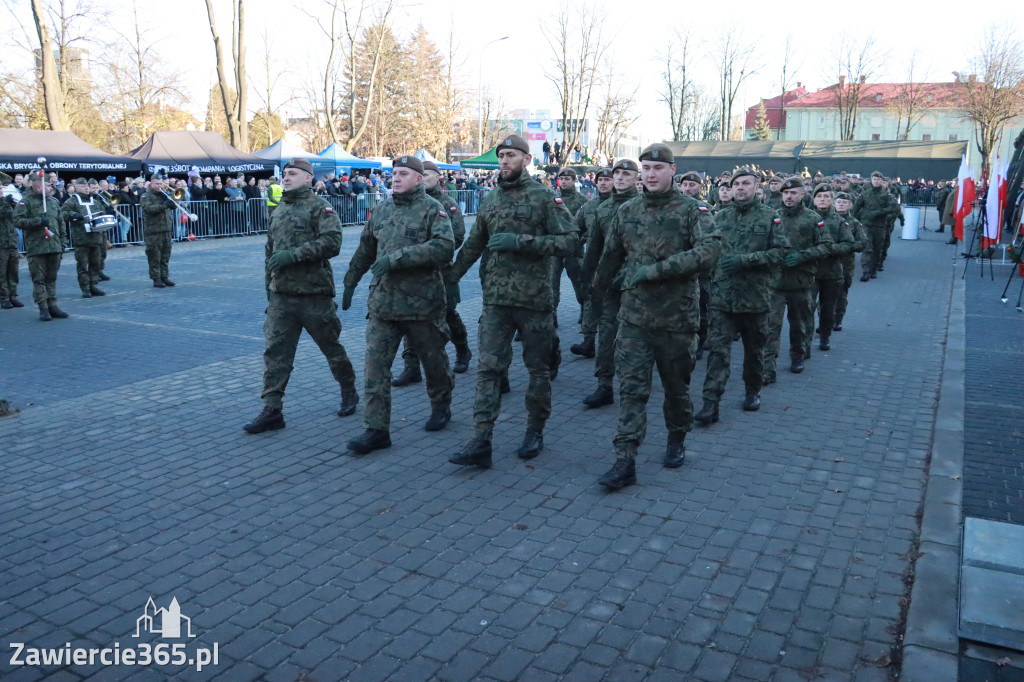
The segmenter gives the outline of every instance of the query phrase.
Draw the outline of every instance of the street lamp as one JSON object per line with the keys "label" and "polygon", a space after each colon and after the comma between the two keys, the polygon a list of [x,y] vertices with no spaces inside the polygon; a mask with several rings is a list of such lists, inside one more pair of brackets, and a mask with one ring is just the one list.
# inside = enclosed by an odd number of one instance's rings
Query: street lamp
{"label": "street lamp", "polygon": [[483,67],[485,50],[492,44],[508,39],[509,35],[493,40],[485,44],[481,51],[478,76],[478,152],[478,156],[482,154],[483,109],[482,104],[483,91],[482,82],[482,71]]}

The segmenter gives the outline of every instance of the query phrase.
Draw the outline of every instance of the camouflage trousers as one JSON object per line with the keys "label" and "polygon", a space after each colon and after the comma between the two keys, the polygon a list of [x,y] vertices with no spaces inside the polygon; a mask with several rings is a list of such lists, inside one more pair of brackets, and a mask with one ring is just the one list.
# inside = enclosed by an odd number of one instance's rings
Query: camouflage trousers
{"label": "camouflage trousers", "polygon": [[749,390],[759,391],[763,384],[763,355],[767,340],[767,312],[757,313],[731,313],[713,307],[710,311],[710,321],[708,342],[711,347],[708,353],[707,372],[703,389],[703,400],[710,402],[719,403],[730,375],[730,367],[733,338],[737,332],[741,335],[744,352],[743,372],[742,376],[745,386]]}
{"label": "camouflage trousers", "polygon": [[856,267],[856,253],[851,253],[843,256],[841,260],[843,269],[843,280],[837,292],[835,312],[835,318],[837,322],[841,322],[845,316],[848,304],[848,293],[852,285]]}
{"label": "camouflage trousers", "polygon": [[664,393],[663,415],[670,440],[680,440],[692,429],[694,409],[689,394],[690,377],[696,361],[697,336],[691,333],[646,330],[626,322],[620,322],[615,351],[615,364],[620,384],[620,403],[618,429],[613,441],[616,457],[635,458],[638,449],[645,439],[647,427],[647,405],[651,391],[653,367],[657,367]]}
{"label": "camouflage trousers", "polygon": [[100,280],[99,275],[102,269],[102,256],[100,244],[89,244],[80,246],[75,246],[74,250],[78,283],[82,291],[89,291],[90,287],[96,286]]}
{"label": "camouflage trousers", "polygon": [[594,377],[598,378],[599,387],[611,388],[616,371],[616,341],[620,323],[617,316],[621,305],[621,291],[614,290],[605,292],[600,303],[600,314]]}
{"label": "camouflage trousers", "polygon": [[16,249],[0,249],[0,301],[6,301],[17,297],[17,288],[19,281],[19,276],[18,272],[19,264],[19,255]]}
{"label": "camouflage trousers", "polygon": [[868,242],[862,254],[861,262],[863,274],[870,275],[875,274],[879,266],[884,258],[885,240],[888,233],[886,227],[882,226],[869,226],[865,225],[865,230],[868,238]]}
{"label": "camouflage trousers", "polygon": [[699,306],[700,320],[698,334],[698,340],[700,344],[706,346],[709,326],[710,278],[705,276],[698,277],[699,289]]}
{"label": "camouflage trousers", "polygon": [[516,330],[521,333],[523,359],[530,376],[525,398],[527,414],[527,428],[542,431],[551,411],[550,365],[556,338],[551,313],[517,307],[485,304],[479,321],[478,346],[477,390],[474,406],[475,434],[490,440],[501,405],[500,382],[513,360],[512,343]]}
{"label": "camouflage trousers", "polygon": [[49,254],[32,255],[28,256],[29,273],[33,286],[33,301],[37,304],[42,304],[53,306],[57,304],[56,282],[62,258],[62,253],[47,253]]}
{"label": "camouflage trousers", "polygon": [[392,365],[400,343],[404,336],[408,338],[423,364],[426,381],[427,394],[433,410],[445,410],[450,406],[454,379],[445,347],[449,339],[449,332],[443,319],[431,321],[395,321],[369,317],[366,328],[366,352],[364,364],[365,380],[365,398],[364,421],[367,429],[388,431],[390,426]]}
{"label": "camouflage trousers", "polygon": [[882,264],[886,260],[891,243],[891,239],[895,226],[894,222],[887,225],[881,259],[878,264]]}
{"label": "camouflage trousers", "polygon": [[[456,308],[457,304],[460,300],[460,295],[457,283],[446,285],[447,304],[445,318],[451,340],[457,353],[469,350],[467,329]],[[417,351],[407,335],[403,338],[402,347],[402,356],[405,367],[409,369],[419,369],[420,361]]]}
{"label": "camouflage trousers", "polygon": [[602,297],[589,286],[585,286],[584,301],[582,308],[582,319],[581,330],[584,340],[593,340],[598,333],[602,308]]}
{"label": "camouflage trousers", "polygon": [[171,233],[158,233],[145,236],[145,252],[147,257],[150,279],[165,279],[169,277],[168,267],[172,246]]}
{"label": "camouflage trousers", "polygon": [[784,315],[789,323],[789,347],[791,359],[802,359],[805,351],[812,338],[814,289],[798,289],[785,291],[776,290],[771,293],[770,308],[767,318],[767,339],[764,352],[764,372],[770,374],[776,372],[778,355],[780,351],[783,320]]}
{"label": "camouflage trousers", "polygon": [[337,306],[331,296],[298,296],[270,293],[264,322],[265,346],[264,358],[265,366],[263,391],[261,395],[265,406],[281,408],[283,401],[283,396],[293,368],[293,363],[301,333],[305,329],[327,359],[331,373],[344,390],[355,390],[355,374],[345,349],[339,341],[341,326],[337,313]]}
{"label": "camouflage trousers", "polygon": [[553,310],[557,313],[560,301],[561,280],[563,269],[567,273],[578,303],[582,307],[585,300],[585,293],[582,275],[582,257],[550,257],[549,262],[549,269],[551,280],[553,296]]}
{"label": "camouflage trousers", "polygon": [[[815,304],[818,315],[818,326],[820,338],[824,341],[828,340],[832,333],[835,322],[835,312],[838,293],[843,287],[843,280],[817,278],[814,291],[816,299]],[[806,341],[808,350],[814,338],[809,335]]]}

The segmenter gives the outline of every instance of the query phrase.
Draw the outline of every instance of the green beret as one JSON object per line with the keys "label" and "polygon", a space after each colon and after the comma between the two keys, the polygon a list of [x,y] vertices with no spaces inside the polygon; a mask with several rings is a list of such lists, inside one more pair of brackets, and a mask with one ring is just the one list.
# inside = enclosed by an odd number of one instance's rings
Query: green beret
{"label": "green beret", "polygon": [[881,172],[876,170],[872,172],[870,177],[875,177],[884,178],[884,176]]}
{"label": "green beret", "polygon": [[392,168],[400,168],[402,167],[410,169],[422,175],[424,171],[424,165],[422,161],[413,155],[404,155],[393,159],[392,164]]}
{"label": "green beret", "polygon": [[768,182],[770,183],[768,184],[776,183],[780,183],[784,182],[784,178],[780,175],[773,175],[773,176],[769,178]]}
{"label": "green beret", "polygon": [[849,193],[844,191],[839,191],[841,192],[836,193],[835,198],[836,200],[840,199],[844,199],[852,202],[852,198]]}
{"label": "green beret", "polygon": [[612,172],[620,169],[635,172],[639,172],[640,170],[639,166],[636,161],[626,158],[618,159],[612,168]]}
{"label": "green beret", "polygon": [[804,190],[804,186],[803,183],[799,177],[791,177],[784,181],[781,187],[781,191],[796,189]]}
{"label": "green beret", "polygon": [[690,181],[702,184],[703,180],[702,176],[696,171],[688,171],[677,176],[676,185],[684,181]]}
{"label": "green beret", "polygon": [[496,147],[496,153],[506,149],[513,149],[518,150],[526,154],[530,154],[529,144],[519,135],[512,134],[504,138]]}
{"label": "green beret", "polygon": [[760,181],[759,175],[755,171],[748,167],[744,166],[733,171],[731,175],[732,181],[734,181],[738,178],[744,176],[750,176],[756,178],[754,179]]}
{"label": "green beret", "polygon": [[301,158],[294,158],[284,165],[284,169],[295,168],[303,171],[311,175],[314,175],[314,171],[312,165],[308,160]]}
{"label": "green beret", "polygon": [[441,172],[437,164],[431,161],[423,161],[423,171],[432,171],[441,176]]}
{"label": "green beret", "polygon": [[558,176],[560,177],[564,176],[572,178],[574,181],[577,177],[577,174],[575,170],[571,168],[564,168],[559,172]]}
{"label": "green beret", "polygon": [[608,168],[602,168],[595,174],[595,178],[613,178],[613,173],[612,169]]}
{"label": "green beret", "polygon": [[826,183],[820,183],[816,186],[815,186],[812,192],[812,197],[817,195],[818,193],[825,192],[831,192],[831,187]]}
{"label": "green beret", "polygon": [[639,157],[640,161],[649,161],[662,162],[672,164],[675,162],[674,154],[667,144],[659,143],[654,143],[647,146],[641,153]]}

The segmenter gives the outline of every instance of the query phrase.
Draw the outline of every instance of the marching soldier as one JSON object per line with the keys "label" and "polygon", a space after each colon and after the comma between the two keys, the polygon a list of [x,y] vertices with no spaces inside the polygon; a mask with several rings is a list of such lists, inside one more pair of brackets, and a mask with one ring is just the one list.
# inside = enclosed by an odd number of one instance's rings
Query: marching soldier
{"label": "marching soldier", "polygon": [[284,166],[281,202],[271,219],[265,249],[265,284],[268,302],[264,327],[266,341],[262,399],[265,406],[258,416],[244,426],[244,430],[252,434],[285,428],[282,409],[284,393],[291,373],[298,342],[303,330],[307,331],[327,359],[331,372],[341,389],[341,403],[337,416],[349,416],[355,412],[359,397],[356,391],[354,370],[345,349],[339,341],[341,326],[337,313],[333,272],[329,261],[340,252],[342,237],[340,221],[329,203],[312,192],[313,167],[307,160],[296,158]]}
{"label": "marching soldier", "polygon": [[[597,172],[595,181],[598,191],[598,195],[586,202],[577,213],[575,218],[580,237],[580,250],[585,246],[596,228],[598,209],[600,205],[611,196],[613,189],[612,169],[604,168]],[[600,302],[594,302],[591,284],[583,273],[581,264],[581,285],[584,297],[582,327],[583,342],[570,346],[570,352],[588,358],[595,357],[595,341],[600,315]]]}
{"label": "marching soldier", "polygon": [[391,388],[391,366],[403,336],[407,336],[423,364],[432,413],[425,426],[426,431],[439,431],[449,423],[451,398],[454,381],[445,347],[450,335],[445,322],[446,298],[442,271],[448,268],[454,254],[455,242],[447,209],[425,193],[423,185],[423,163],[411,154],[393,160],[393,196],[377,206],[362,232],[359,245],[350,262],[344,281],[343,311],[349,309],[358,282],[368,270],[373,274],[368,301],[368,320],[366,329],[365,388],[366,404],[364,416],[366,432],[347,443],[348,449],[360,455],[390,446]]}
{"label": "marching soldier", "polygon": [[[577,300],[581,307],[581,312],[584,304],[584,286],[581,275],[582,257],[582,242],[578,251],[570,256],[563,257],[559,256],[551,258],[551,273],[553,300],[554,326],[558,327],[557,313],[560,301],[561,277],[563,269],[567,272]],[[587,198],[576,189],[577,172],[570,168],[564,168],[558,175],[559,196],[562,200],[563,204],[575,221],[580,209],[588,202]]]}
{"label": "marching soldier", "polygon": [[867,236],[862,224],[850,213],[853,203],[852,196],[847,192],[838,192],[835,199],[835,206],[837,214],[849,224],[854,241],[850,250],[840,258],[843,271],[843,281],[837,292],[836,306],[833,331],[840,332],[843,328],[843,322],[847,308],[849,288],[851,288],[856,266],[856,253],[863,251],[867,243]]}
{"label": "marching soldier", "polygon": [[779,213],[781,228],[787,236],[791,248],[784,261],[784,266],[773,274],[774,283],[768,317],[768,337],[765,349],[764,368],[765,384],[776,383],[776,363],[780,348],[783,315],[789,320],[791,372],[797,374],[804,370],[805,350],[813,336],[813,291],[818,260],[829,254],[832,241],[818,215],[803,206],[804,188],[799,178],[793,177],[781,184],[782,209]]}
{"label": "marching soldier", "polygon": [[892,181],[888,178],[883,178],[883,186],[890,195],[896,204],[896,211],[890,217],[888,221],[884,245],[881,258],[878,264],[877,271],[884,271],[884,263],[887,258],[896,221],[898,220],[903,227],[905,221],[904,214],[900,202],[900,195],[896,188],[892,185]]}
{"label": "marching soldier", "polygon": [[[827,232],[832,244],[829,254],[818,261],[816,276],[817,305],[819,318],[818,328],[819,336],[819,351],[830,351],[830,338],[835,322],[835,313],[839,291],[843,286],[844,269],[842,259],[847,255],[852,253],[855,246],[855,239],[849,223],[833,209],[833,195],[828,185],[820,184],[815,187],[812,200],[821,219],[820,223]],[[809,335],[805,342],[809,345],[812,339]]]}
{"label": "marching soldier", "polygon": [[[0,308],[5,309],[21,308],[25,306],[17,297],[17,288],[19,280],[18,271],[19,264],[18,239],[13,220],[14,212],[17,202],[14,196],[0,196]],[[0,177],[5,185],[10,182],[11,178],[0,172]]]}
{"label": "marching soldier", "polygon": [[577,239],[575,226],[560,197],[530,177],[525,171],[532,159],[527,141],[517,135],[509,135],[496,148],[500,166],[498,185],[481,203],[475,223],[450,273],[450,280],[458,281],[487,248],[488,262],[482,282],[484,306],[479,325],[479,354],[476,398],[474,407],[475,435],[465,447],[448,460],[454,464],[487,467],[491,465],[491,443],[494,423],[500,410],[500,382],[512,359],[512,339],[517,330],[522,333],[523,359],[529,371],[530,383],[526,394],[527,424],[525,436],[517,454],[522,459],[535,458],[543,448],[543,429],[551,411],[550,367],[555,335],[552,316],[553,301],[548,259],[553,256],[569,256],[576,252]]}
{"label": "marching soldier", "polygon": [[22,230],[26,254],[28,258],[29,271],[33,286],[33,299],[39,309],[40,321],[49,321],[54,318],[66,318],[70,316],[58,307],[56,282],[64,248],[67,244],[67,236],[60,214],[60,207],[55,198],[46,195],[51,189],[35,172],[28,179],[28,188],[14,212],[14,225]]}
{"label": "marching soldier", "polygon": [[[598,388],[582,400],[589,409],[614,404],[613,380],[615,375],[615,352],[621,296],[621,272],[620,277],[614,279],[601,289],[593,288],[592,298],[599,313],[599,325],[595,376],[598,380]],[[639,176],[639,165],[631,159],[618,159],[613,168],[613,195],[599,206],[594,230],[589,238],[584,263],[584,276],[587,281],[592,281],[605,246],[608,234],[617,211],[626,203],[639,195],[636,186]]]}
{"label": "marching soldier", "polygon": [[148,262],[149,276],[155,288],[174,287],[175,283],[169,279],[168,267],[172,245],[171,238],[173,231],[174,212],[177,208],[174,202],[164,191],[164,182],[161,175],[153,175],[149,188],[141,200],[144,228],[145,251]]}
{"label": "marching soldier", "polygon": [[780,266],[789,248],[789,241],[775,211],[759,203],[756,198],[757,175],[751,169],[744,167],[737,170],[732,177],[732,204],[715,215],[716,226],[724,241],[712,281],[711,290],[708,368],[703,390],[704,406],[694,418],[698,423],[707,424],[719,421],[719,403],[729,377],[731,348],[734,334],[739,332],[744,348],[743,379],[747,393],[742,408],[748,412],[760,409],[760,391],[763,380],[763,354],[767,339],[766,317],[768,312],[773,269]]}
{"label": "marching soldier", "polygon": [[[696,360],[702,359],[707,344],[711,277],[711,268],[698,272],[698,280],[700,291],[700,324],[698,334],[698,344],[696,354]],[[697,201],[702,206],[711,211],[711,207],[707,203],[700,199],[700,195],[703,189],[703,179],[697,171],[689,171],[676,177],[679,191]]]}
{"label": "marching soldier", "polygon": [[[439,185],[443,174],[433,161],[423,161],[423,185],[427,195],[442,204],[450,218],[456,251],[460,248],[465,238],[465,219],[456,201]],[[446,321],[456,353],[456,361],[452,371],[456,373],[466,373],[472,354],[469,345],[466,327],[458,313],[456,307],[460,300],[460,291],[457,283],[446,284]],[[402,374],[391,381],[393,387],[400,387],[422,381],[419,358],[407,335],[403,340],[402,356],[404,367]]]}
{"label": "marching soldier", "polygon": [[105,242],[105,235],[102,231],[92,232],[92,219],[97,216],[107,214],[106,208],[90,193],[88,181],[84,178],[78,178],[75,182],[76,193],[70,195],[61,208],[62,215],[69,225],[75,255],[77,276],[83,299],[106,294],[98,288],[102,265],[101,242]]}
{"label": "marching soldier", "polygon": [[862,256],[862,282],[866,282],[870,279],[875,279],[883,256],[889,221],[899,214],[900,210],[892,196],[884,187],[884,177],[880,171],[874,171],[871,175],[871,183],[854,202],[852,213],[864,226],[869,239],[868,244]]}
{"label": "marching soldier", "polygon": [[679,468],[685,461],[685,434],[693,428],[693,410],[689,395],[689,380],[695,361],[699,320],[698,272],[711,267],[721,249],[721,238],[716,232],[707,207],[678,192],[673,185],[674,157],[667,144],[651,144],[640,153],[645,193],[623,204],[614,215],[595,277],[595,290],[605,290],[624,271],[615,362],[620,382],[620,409],[618,431],[614,439],[616,463],[598,482],[611,490],[636,483],[635,456],[646,435],[646,407],[650,394],[653,368],[656,364],[665,394],[663,412],[669,436],[663,461],[666,468]]}

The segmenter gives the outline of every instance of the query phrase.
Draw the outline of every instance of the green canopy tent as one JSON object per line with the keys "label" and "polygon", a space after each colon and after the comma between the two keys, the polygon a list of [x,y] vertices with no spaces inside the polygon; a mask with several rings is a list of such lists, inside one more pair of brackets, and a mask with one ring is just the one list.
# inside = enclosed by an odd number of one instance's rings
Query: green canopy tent
{"label": "green canopy tent", "polygon": [[967,152],[968,141],[830,141],[826,142],[808,141],[800,154],[800,166],[806,166],[810,173],[820,172],[828,176],[844,171],[866,176],[876,169],[889,177],[937,179],[955,177],[963,155]]}
{"label": "green canopy tent", "polygon": [[462,168],[467,168],[493,170],[497,170],[499,166],[496,149],[496,146],[485,153],[481,155],[467,160],[463,160],[459,162]]}
{"label": "green canopy tent", "polygon": [[731,171],[740,166],[753,166],[759,169],[769,169],[779,172],[792,173],[798,171],[797,164],[804,142],[771,141],[672,141],[666,143],[674,154],[678,172],[695,170],[711,176],[718,176],[724,171]]}

